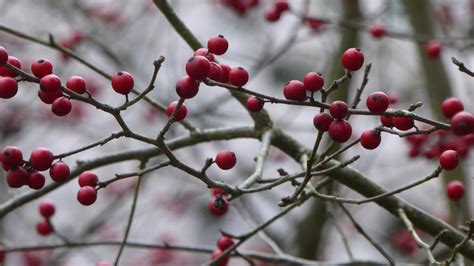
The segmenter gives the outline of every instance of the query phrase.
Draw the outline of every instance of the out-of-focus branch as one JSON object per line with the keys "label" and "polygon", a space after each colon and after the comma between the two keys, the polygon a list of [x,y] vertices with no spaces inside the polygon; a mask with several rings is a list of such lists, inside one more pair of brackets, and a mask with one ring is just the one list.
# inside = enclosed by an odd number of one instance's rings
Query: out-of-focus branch
{"label": "out-of-focus branch", "polygon": [[474,77],[474,72],[473,72],[466,67],[463,62],[460,61],[454,57],[451,57],[452,62],[457,66],[458,66],[459,71],[463,72],[472,77]]}

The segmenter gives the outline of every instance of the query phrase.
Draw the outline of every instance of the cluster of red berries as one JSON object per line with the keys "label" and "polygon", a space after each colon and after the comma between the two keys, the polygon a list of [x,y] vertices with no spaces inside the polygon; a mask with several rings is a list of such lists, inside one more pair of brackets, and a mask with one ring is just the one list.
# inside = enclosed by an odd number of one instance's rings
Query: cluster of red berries
{"label": "cluster of red berries", "polygon": [[37,190],[41,189],[45,183],[45,176],[39,172],[41,171],[45,171],[49,169],[49,175],[54,182],[62,182],[68,179],[70,174],[70,170],[67,164],[61,161],[59,161],[53,164],[54,156],[48,149],[40,147],[32,151],[30,157],[29,161],[24,161],[22,151],[18,147],[8,146],[0,153],[0,159],[3,168],[7,173],[6,180],[8,185],[12,188],[19,188],[27,184],[31,188]]}
{"label": "cluster of red berries", "polygon": [[260,0],[220,0],[219,2],[225,6],[229,8],[238,14],[242,16],[246,14],[248,10],[250,10],[258,6],[260,2]]}
{"label": "cluster of red berries", "polygon": [[[84,33],[80,30],[75,30],[70,35],[59,40],[59,44],[66,48],[67,48],[74,51],[83,41],[85,37]],[[62,59],[65,61],[69,60],[69,55],[64,53],[61,53]]]}
{"label": "cluster of red berries", "polygon": [[87,206],[91,205],[96,201],[97,197],[97,192],[96,187],[98,183],[99,180],[97,175],[93,172],[89,171],[84,171],[79,175],[78,179],[78,183],[80,187],[80,188],[77,193],[77,199],[80,204]]}
{"label": "cluster of red berries", "polygon": [[50,221],[50,218],[54,215],[55,211],[55,206],[53,202],[48,200],[42,200],[38,206],[38,210],[40,214],[44,219],[36,225],[36,230],[39,235],[46,236],[50,234],[54,231],[54,229]]}
{"label": "cluster of red berries", "polygon": [[[223,252],[235,244],[232,238],[226,236],[222,236],[217,239],[216,244],[216,248],[211,255],[211,259],[212,261],[216,259],[221,256]],[[227,256],[222,259],[221,259],[217,265],[221,266],[225,266],[227,265],[229,260],[229,256]]]}
{"label": "cluster of red berries", "polygon": [[290,10],[290,6],[288,2],[288,0],[276,0],[272,6],[265,12],[265,19],[270,22],[275,22],[279,20],[281,16],[281,14],[285,12]]}

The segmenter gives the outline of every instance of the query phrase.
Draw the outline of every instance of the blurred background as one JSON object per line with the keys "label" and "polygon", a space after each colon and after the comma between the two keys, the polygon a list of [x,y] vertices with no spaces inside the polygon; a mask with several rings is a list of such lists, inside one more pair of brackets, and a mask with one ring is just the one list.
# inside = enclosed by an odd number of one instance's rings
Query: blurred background
{"label": "blurred background", "polygon": [[[251,76],[247,89],[283,98],[282,88],[289,79],[301,80],[309,71],[322,72],[327,84],[345,73],[339,58],[346,48],[359,47],[364,52],[366,64],[372,63],[369,81],[362,98],[375,91],[384,91],[392,97],[391,108],[404,109],[419,101],[425,103],[416,113],[446,122],[439,110],[440,102],[453,95],[462,100],[466,111],[474,112],[474,79],[457,70],[450,60],[453,55],[472,69],[474,65],[474,0],[403,1],[361,0],[290,0],[292,12],[283,13],[278,21],[270,22],[264,17],[275,1],[175,0],[169,1],[179,16],[203,44],[218,33],[224,35],[230,44],[228,52],[217,59],[222,63],[246,68]],[[57,42],[72,49],[83,58],[110,74],[124,69],[135,77],[137,90],[145,88],[153,71],[153,61],[162,55],[167,58],[158,75],[155,90],[149,95],[165,105],[178,99],[174,87],[177,79],[185,74],[184,65],[193,52],[171,27],[151,0],[54,1],[0,0],[0,24],[44,40],[51,34]],[[211,215],[206,205],[212,194],[200,181],[168,167],[144,179],[129,239],[148,242],[164,242],[214,246],[221,229],[237,234],[246,232],[275,214],[281,198],[291,194],[294,188],[287,184],[267,192],[247,195],[232,203],[229,211],[223,218]],[[456,138],[447,133],[433,136],[421,145],[384,133],[380,148],[370,152],[359,146],[350,149],[343,157],[362,156],[353,166],[386,189],[392,189],[419,179],[433,172],[437,165],[440,143],[456,150],[463,156],[461,168],[399,195],[416,206],[454,225],[461,224],[474,213],[472,139]],[[74,102],[72,114],[64,118],[53,116],[49,107],[38,101],[36,85],[23,82],[14,100],[0,100],[0,141],[2,146],[17,145],[28,155],[35,147],[47,147],[55,154],[67,152],[106,137],[120,129],[110,117],[87,105]],[[270,226],[264,233],[287,253],[313,260],[347,262],[351,257],[344,247],[341,234],[346,237],[354,260],[384,261],[383,257],[361,236],[343,213],[333,204],[312,200]],[[97,202],[88,208],[76,202],[77,181],[72,182],[41,198],[54,200],[57,212],[52,221],[58,232],[76,241],[121,240],[129,214],[135,178],[128,178],[100,191]],[[0,35],[0,44],[21,60],[23,69],[27,71],[34,60],[46,58],[54,63],[54,72],[64,81],[73,75],[83,76],[94,96],[107,104],[119,105],[124,99],[112,91],[109,81],[72,59],[54,50],[18,38],[3,31]],[[347,206],[361,226],[394,257],[403,262],[423,262],[427,255],[420,251],[400,222],[375,204]],[[245,110],[224,89],[201,85],[199,95],[186,102],[189,120],[201,128],[213,128],[253,125]],[[178,158],[199,169],[205,160],[223,149],[234,150],[238,159],[237,166],[228,172],[211,167],[207,173],[215,178],[236,185],[252,174],[260,146],[259,141],[241,139],[206,143],[176,151]],[[7,265],[94,265],[102,261],[113,262],[118,247],[95,247],[84,249],[70,249],[17,253],[8,256]],[[40,199],[21,207],[0,220],[2,242],[9,246],[59,242],[56,236],[40,237],[34,227],[42,219],[36,210]],[[316,132],[312,124],[316,109],[266,103],[266,108],[276,124],[310,148]],[[121,265],[196,265],[209,262],[209,255],[188,252],[139,250],[126,248]],[[149,136],[156,135],[169,118],[143,102],[126,111],[125,118],[131,128]],[[143,143],[122,139],[65,159],[73,167],[77,162],[119,152],[147,147]],[[271,148],[263,177],[276,177],[278,167],[292,173],[301,169],[299,164],[277,149]],[[444,193],[447,180],[460,179],[467,187],[466,199],[458,204],[449,203]],[[360,69],[332,97],[350,102],[364,76]],[[135,171],[138,165],[132,161],[95,169],[101,181],[120,173]],[[351,120],[354,137],[380,123],[376,117],[353,116]],[[264,237],[256,236],[242,246],[242,250],[273,252]],[[10,190],[2,178],[0,184],[0,200],[4,202],[31,190],[25,189]],[[440,56],[432,59],[426,52],[426,44],[435,39],[441,46]],[[345,187],[334,185],[338,195],[353,198],[361,197]],[[169,140],[187,134],[181,126],[173,126],[167,136]],[[384,26],[386,34],[380,38],[374,37],[369,30],[375,24]],[[243,259],[232,259],[229,265],[248,265]],[[305,14],[312,19],[303,19],[296,14]],[[441,255],[445,249],[441,246],[435,251]]]}

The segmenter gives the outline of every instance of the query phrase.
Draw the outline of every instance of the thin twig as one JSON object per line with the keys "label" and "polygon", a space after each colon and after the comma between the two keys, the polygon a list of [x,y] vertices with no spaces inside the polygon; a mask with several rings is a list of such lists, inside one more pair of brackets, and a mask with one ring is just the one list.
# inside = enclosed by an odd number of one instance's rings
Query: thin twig
{"label": "thin twig", "polygon": [[467,222],[466,223],[468,226],[469,230],[464,239],[458,244],[453,248],[452,254],[448,260],[446,261],[446,265],[449,266],[450,264],[451,263],[455,261],[457,253],[458,253],[460,248],[470,240],[474,235],[474,219]]}
{"label": "thin twig", "polygon": [[454,57],[451,57],[452,62],[457,66],[458,66],[459,71],[463,72],[472,77],[474,77],[474,72],[473,72],[466,67],[465,67],[464,63],[460,61]]}
{"label": "thin twig", "polygon": [[53,157],[55,159],[60,159],[76,154],[95,147],[98,146],[102,146],[114,139],[116,139],[124,136],[124,132],[122,131],[117,133],[112,133],[110,136],[98,141],[91,144],[78,149],[72,151],[59,154]]}

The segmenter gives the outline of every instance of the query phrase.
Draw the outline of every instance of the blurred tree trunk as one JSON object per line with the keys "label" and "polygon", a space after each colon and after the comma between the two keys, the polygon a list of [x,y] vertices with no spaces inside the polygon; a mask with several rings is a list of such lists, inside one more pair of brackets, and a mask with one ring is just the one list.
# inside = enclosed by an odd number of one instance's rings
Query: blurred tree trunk
{"label": "blurred tree trunk", "polygon": [[[325,247],[322,245],[323,235],[323,230],[325,225],[328,220],[328,216],[325,202],[318,200],[312,201],[307,214],[296,227],[297,232],[293,241],[296,255],[307,259],[313,259],[323,253]],[[358,32],[354,30],[345,28],[340,28],[341,39],[338,49],[335,51],[329,76],[326,77],[327,84],[334,80],[339,78],[344,75],[344,69],[340,61],[341,54],[347,49],[353,47],[357,47],[359,43]],[[360,19],[359,0],[347,1],[342,0],[341,3],[343,13],[341,19],[347,21]],[[348,88],[351,80],[348,80],[339,87],[332,95],[332,99],[348,100]],[[337,184],[332,184],[332,190],[337,189]]]}

